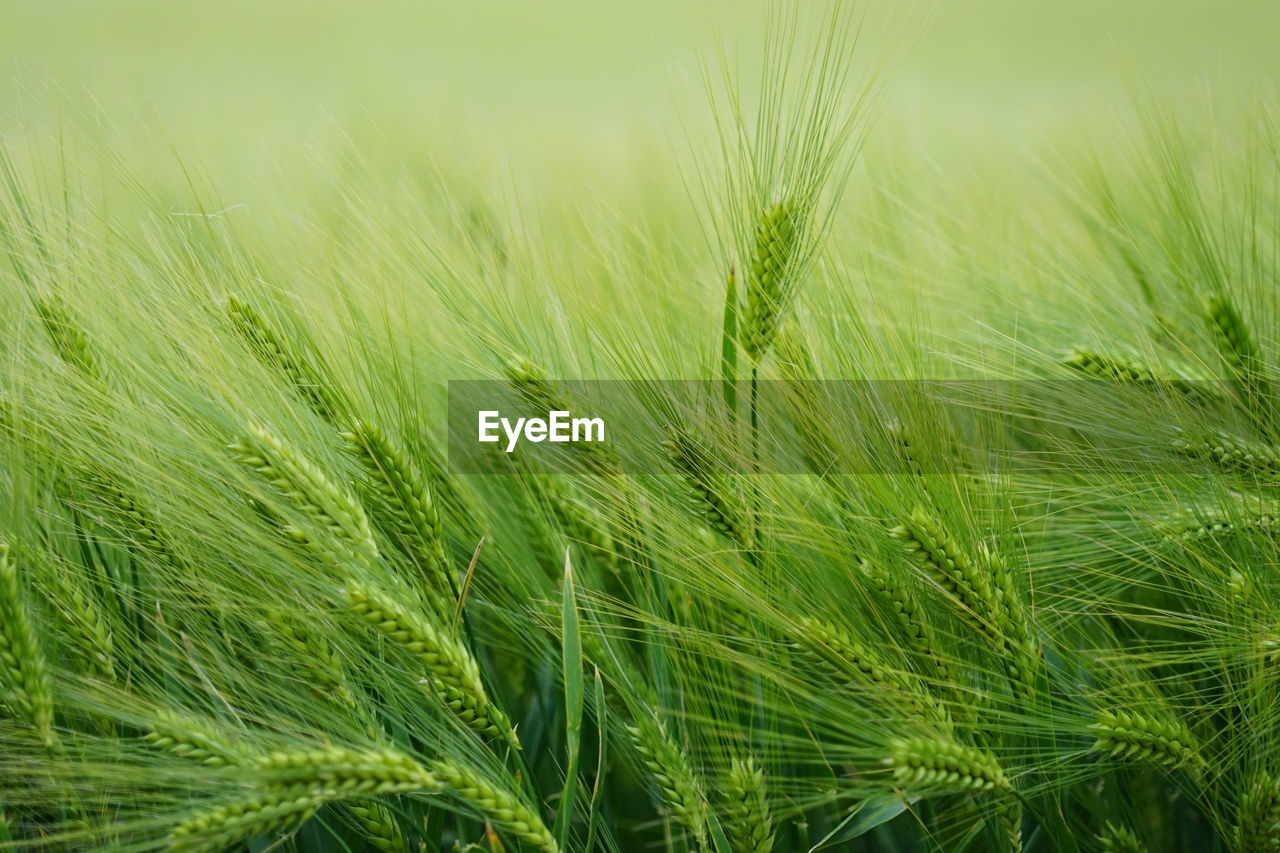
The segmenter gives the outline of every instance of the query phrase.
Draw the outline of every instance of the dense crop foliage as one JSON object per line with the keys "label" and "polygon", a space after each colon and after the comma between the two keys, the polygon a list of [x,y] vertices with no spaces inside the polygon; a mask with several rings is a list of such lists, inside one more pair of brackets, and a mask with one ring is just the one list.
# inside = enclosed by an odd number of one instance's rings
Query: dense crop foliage
{"label": "dense crop foliage", "polygon": [[[1280,127],[1261,103],[1242,129],[1210,129],[1144,106],[1133,146],[1053,166],[1056,185],[996,191],[933,189],[928,175],[856,167],[873,111],[887,94],[854,63],[852,19],[837,12],[810,34],[775,19],[758,98],[728,83],[715,108],[720,143],[706,146],[696,179],[622,210],[587,194],[505,206],[463,181],[385,183],[357,160],[302,207],[268,224],[239,218],[193,176],[182,217],[120,163],[106,189],[80,179],[75,167],[0,154],[0,290],[7,326],[0,335],[0,849],[717,851],[862,850],[1280,850],[1280,333]],[[583,407],[566,378],[702,380],[701,413],[690,413],[687,384],[648,384],[649,407],[679,414],[651,439],[656,466],[643,471],[599,445],[578,473],[546,473],[513,454],[505,475],[468,475],[449,463],[446,379],[491,379],[545,409]],[[892,382],[893,419],[839,417],[849,382],[964,379],[978,421]],[[775,379],[802,474],[766,469],[762,386]],[[1009,435],[974,435],[974,423],[1000,423]]]}

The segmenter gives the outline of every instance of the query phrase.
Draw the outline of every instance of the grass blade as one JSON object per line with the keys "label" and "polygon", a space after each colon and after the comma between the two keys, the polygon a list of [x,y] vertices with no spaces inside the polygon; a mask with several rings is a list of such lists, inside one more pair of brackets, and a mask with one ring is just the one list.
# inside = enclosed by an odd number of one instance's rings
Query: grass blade
{"label": "grass blade", "polygon": [[553,831],[561,850],[566,849],[573,816],[580,756],[584,692],[581,638],[575,588],[570,553],[566,547],[562,597],[562,659],[564,686],[567,761],[564,785]]}

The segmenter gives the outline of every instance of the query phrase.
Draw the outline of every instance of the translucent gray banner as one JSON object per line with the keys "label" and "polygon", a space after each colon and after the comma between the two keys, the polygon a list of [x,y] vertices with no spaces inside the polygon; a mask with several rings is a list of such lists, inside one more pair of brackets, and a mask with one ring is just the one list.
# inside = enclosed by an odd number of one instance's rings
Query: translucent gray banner
{"label": "translucent gray banner", "polygon": [[1256,457],[1249,471],[1266,470],[1256,459],[1270,452],[1272,439],[1263,430],[1275,401],[1245,394],[1235,383],[1223,381],[1148,381],[1059,379],[1006,381],[741,381],[730,387],[719,381],[455,381],[449,382],[448,459],[454,473],[496,475],[520,473],[638,474],[670,472],[673,465],[698,464],[726,474],[929,475],[964,472],[1069,471],[1127,475],[1179,466],[1224,465],[1240,454]]}

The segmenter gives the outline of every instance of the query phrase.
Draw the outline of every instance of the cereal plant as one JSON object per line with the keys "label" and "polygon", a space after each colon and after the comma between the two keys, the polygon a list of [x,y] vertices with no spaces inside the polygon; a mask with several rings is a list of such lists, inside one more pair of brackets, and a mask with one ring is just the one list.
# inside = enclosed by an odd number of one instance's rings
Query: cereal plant
{"label": "cereal plant", "polygon": [[[707,101],[686,116],[688,151],[664,166],[638,159],[601,192],[581,159],[545,150],[557,178],[504,196],[462,164],[536,170],[478,149],[434,165],[365,156],[355,136],[313,176],[243,212],[180,150],[181,182],[113,154],[108,133],[88,148],[0,136],[0,850],[563,851],[1280,851],[1280,156],[1276,102],[1261,95],[1221,123],[1152,91],[1120,101],[1124,126],[1059,141],[1055,156],[1001,159],[993,181],[876,142],[879,115],[912,90],[893,86],[890,63],[861,41],[862,12],[840,2],[822,10],[780,3],[762,24],[759,54],[706,60]],[[599,417],[598,440],[557,433],[557,413]],[[512,438],[487,443],[475,428],[488,411]]]}

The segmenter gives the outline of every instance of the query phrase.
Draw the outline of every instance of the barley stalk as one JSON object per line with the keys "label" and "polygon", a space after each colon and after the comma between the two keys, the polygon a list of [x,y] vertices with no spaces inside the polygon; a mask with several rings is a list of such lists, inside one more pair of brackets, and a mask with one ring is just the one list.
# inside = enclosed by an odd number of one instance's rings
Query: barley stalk
{"label": "barley stalk", "polygon": [[745,549],[750,549],[753,537],[736,499],[722,477],[717,477],[707,451],[696,438],[674,430],[665,445],[671,459],[689,486],[692,498],[708,525]]}
{"label": "barley stalk", "polygon": [[743,326],[743,344],[748,357],[757,364],[761,361],[777,335],[782,313],[794,290],[795,267],[800,243],[801,221],[798,207],[788,199],[775,203],[763,212],[756,229],[755,240],[746,292],[746,307]]}
{"label": "barley stalk", "polygon": [[1229,367],[1244,397],[1258,403],[1267,403],[1269,396],[1269,386],[1264,373],[1264,364],[1261,353],[1250,328],[1232,299],[1224,295],[1209,298],[1205,304],[1205,312],[1215,336],[1220,354]]}
{"label": "barley stalk", "polygon": [[1250,509],[1242,508],[1240,515],[1234,518],[1220,517],[1209,517],[1201,520],[1165,523],[1157,526],[1159,530],[1166,539],[1187,543],[1192,543],[1203,540],[1218,539],[1241,533],[1255,533],[1269,534],[1280,528],[1280,513],[1271,508],[1263,509]]}
{"label": "barley stalk", "polygon": [[1101,710],[1095,723],[1090,726],[1096,737],[1094,749],[1117,758],[1143,760],[1173,769],[1188,765],[1201,770],[1205,766],[1194,737],[1184,725],[1169,719],[1159,719],[1137,711]]}
{"label": "barley stalk", "polygon": [[996,817],[1002,833],[1013,849],[1021,849],[1021,805],[1014,793],[1012,782],[993,753],[946,739],[915,738],[890,741],[889,755],[883,764],[892,770],[894,783],[904,790],[937,789],[945,791],[974,793],[991,792],[996,796]]}
{"label": "barley stalk", "polygon": [[985,550],[981,559],[968,555],[947,533],[940,523],[918,507],[904,523],[890,532],[903,543],[910,558],[927,572],[961,607],[969,622],[992,642],[1013,684],[1029,694],[1035,691],[1036,655],[1029,627],[1008,567],[999,557]]}
{"label": "barley stalk", "polygon": [[[379,555],[368,520],[363,509],[353,497],[329,479],[322,471],[294,449],[257,424],[251,424],[244,436],[230,447],[239,461],[259,474],[283,498],[330,535],[330,539],[341,546],[341,552],[329,556],[349,556],[368,564],[376,563]],[[323,551],[328,550],[296,530],[294,536]]]}
{"label": "barley stalk", "polygon": [[535,810],[526,804],[514,793],[491,783],[479,773],[455,761],[441,760],[432,763],[431,770],[457,797],[475,808],[500,831],[544,853],[558,853],[559,848],[555,839]]}
{"label": "barley stalk", "polygon": [[8,542],[0,541],[0,682],[5,688],[2,700],[20,720],[34,729],[46,746],[53,746],[56,741],[51,680],[40,647],[15,563],[12,559]]}
{"label": "barley stalk", "polygon": [[330,797],[321,789],[292,789],[285,791],[270,791],[254,794],[238,800],[194,813],[178,824],[169,836],[168,849],[174,853],[214,853],[231,848],[237,843],[262,834],[296,829],[309,820]]}
{"label": "barley stalk", "polygon": [[1146,853],[1146,848],[1132,831],[1125,826],[1108,821],[1105,825],[1102,833],[1097,838],[1099,848],[1102,853]]}
{"label": "barley stalk", "polygon": [[458,641],[450,637],[384,592],[353,581],[342,591],[351,609],[365,621],[420,662],[427,672],[426,682],[430,684],[449,710],[466,725],[482,735],[501,737],[518,749],[519,742],[506,716],[488,699],[482,683],[478,666],[468,650]]}
{"label": "barley stalk", "polygon": [[366,835],[366,839],[371,846],[385,853],[408,853],[408,845],[391,811],[376,801],[358,801],[347,804],[347,809],[360,824]]}
{"label": "barley stalk", "polygon": [[355,750],[340,747],[273,752],[250,760],[247,765],[255,770],[259,784],[289,790],[316,788],[325,790],[330,798],[365,797],[421,790],[439,790],[440,783],[427,768],[407,755],[393,749]]}
{"label": "barley stalk", "polygon": [[429,603],[438,608],[436,614],[441,624],[451,624],[456,595],[443,544],[441,518],[426,482],[414,460],[378,427],[366,421],[357,421],[343,434],[355,456],[369,473],[387,521],[385,526],[407,553],[413,556],[423,570],[431,592]]}
{"label": "barley stalk", "polygon": [[115,681],[115,648],[112,630],[96,598],[82,587],[69,569],[58,569],[49,575],[56,594],[49,597],[66,625],[68,635],[78,651],[102,677],[109,681]]}
{"label": "barley stalk", "polygon": [[143,740],[178,757],[212,767],[239,766],[245,762],[247,756],[236,743],[213,726],[202,721],[169,711],[160,711],[150,722],[150,730]]}
{"label": "barley stalk", "polygon": [[754,757],[734,760],[730,766],[726,783],[725,827],[733,853],[769,853],[773,848],[775,840],[772,816],[767,797],[764,772]]}
{"label": "barley stalk", "polygon": [[895,783],[904,788],[937,787],[956,791],[979,792],[989,791],[1010,792],[1013,786],[994,755],[986,751],[945,739],[910,738],[890,741],[890,756],[884,760],[884,765],[892,770]]}
{"label": "barley stalk", "polygon": [[950,682],[950,671],[939,652],[930,628],[917,602],[910,592],[894,582],[885,568],[864,560],[859,566],[874,588],[893,610],[897,620],[907,635],[910,646],[932,664],[933,674],[939,682]]}
{"label": "barley stalk", "polygon": [[1223,470],[1260,475],[1272,478],[1280,476],[1280,448],[1271,445],[1249,442],[1220,430],[1215,432],[1211,438],[1194,441],[1179,437],[1173,441],[1173,449],[1192,458],[1208,460]]}
{"label": "barley stalk", "polygon": [[341,408],[332,389],[322,381],[303,356],[295,351],[252,305],[233,294],[227,297],[227,314],[234,328],[246,342],[252,353],[268,367],[280,371],[292,386],[320,417],[333,424],[341,423]]}
{"label": "barley stalk", "polygon": [[685,753],[670,737],[662,722],[651,714],[643,713],[637,717],[635,725],[628,727],[628,731],[644,763],[660,790],[663,801],[674,817],[691,832],[700,848],[706,848],[708,825],[707,804]]}
{"label": "barley stalk", "polygon": [[1280,781],[1263,774],[1252,783],[1242,798],[1238,809],[1236,839],[1239,853],[1280,853]]}
{"label": "barley stalk", "polygon": [[92,346],[88,335],[70,307],[61,298],[47,293],[37,298],[35,304],[36,310],[55,350],[62,359],[92,379],[100,380],[104,378],[101,364]]}
{"label": "barley stalk", "polygon": [[346,669],[331,643],[281,610],[271,608],[268,612],[269,626],[272,635],[295,654],[297,663],[304,668],[308,679],[318,692],[335,700],[339,704],[353,709],[358,703],[350,689]]}
{"label": "barley stalk", "polygon": [[908,673],[886,664],[880,655],[845,631],[822,620],[810,617],[801,617],[800,627],[804,637],[801,647],[807,652],[816,656],[838,675],[847,678],[852,675],[864,684],[881,689],[891,700],[903,703],[916,713],[923,714],[938,722],[948,722],[949,718],[945,709],[936,703]]}

